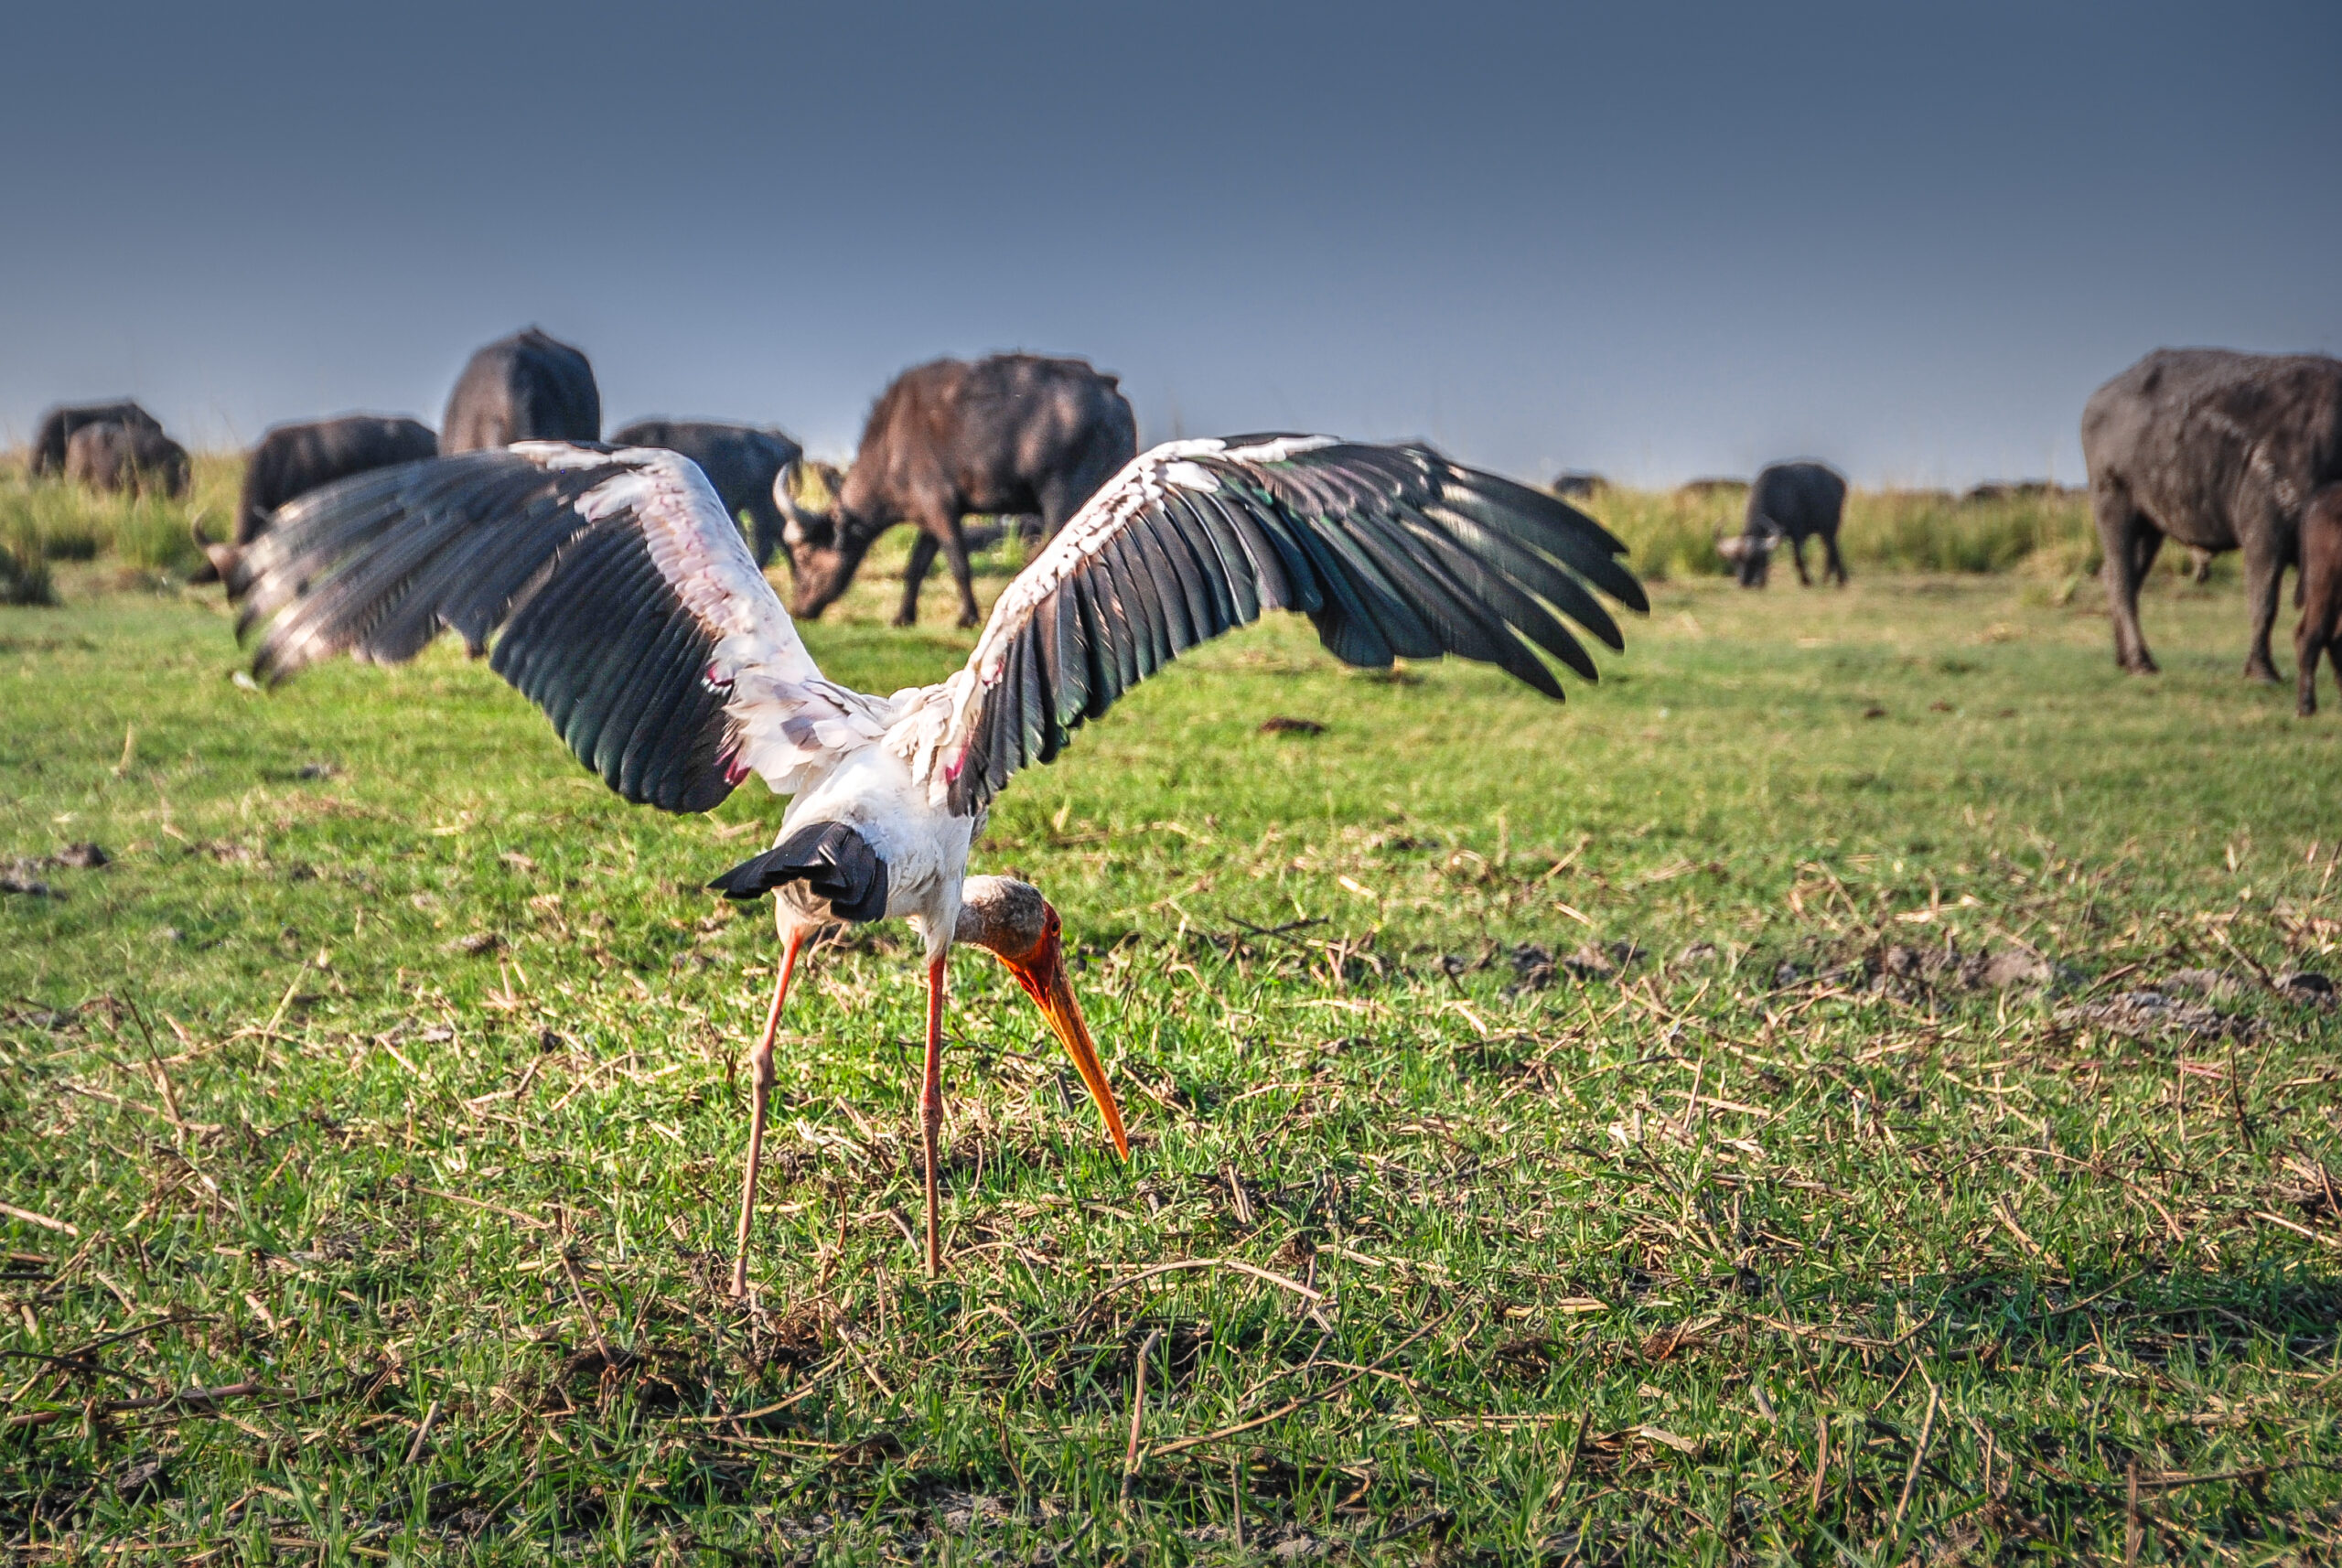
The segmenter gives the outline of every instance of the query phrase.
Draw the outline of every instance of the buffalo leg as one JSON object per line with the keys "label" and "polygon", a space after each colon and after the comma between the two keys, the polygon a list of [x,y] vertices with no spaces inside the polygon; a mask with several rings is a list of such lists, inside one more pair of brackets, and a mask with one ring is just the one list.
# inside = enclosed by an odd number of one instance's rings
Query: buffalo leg
{"label": "buffalo leg", "polygon": [[[2297,717],[2312,717],[2317,711],[2315,685],[2320,663],[2328,653],[2334,628],[2325,624],[2318,611],[2326,607],[2314,605],[2302,618],[2295,635],[2297,671]],[[2338,681],[2342,681],[2342,654],[2335,659]]]}
{"label": "buffalo leg", "polygon": [[1798,533],[1790,535],[1790,545],[1794,563],[1802,586],[1810,587],[1813,585],[1804,557],[1806,534]]}
{"label": "buffalo leg", "polygon": [[972,574],[961,520],[955,515],[946,520],[941,538],[941,548],[960,596],[961,607],[958,624],[962,629],[979,625],[980,618],[972,584]]}
{"label": "buffalo leg", "polygon": [[916,624],[919,594],[925,577],[933,564],[939,546],[935,535],[923,528],[913,545],[906,568],[903,597],[894,625],[907,628]]}
{"label": "buffalo leg", "polygon": [[1826,552],[1825,577],[1833,577],[1839,586],[1846,585],[1848,575],[1839,546],[1836,531],[1832,530],[1821,535]]}
{"label": "buffalo leg", "polygon": [[1103,475],[1094,483],[1086,474],[1069,478],[1060,478],[1045,485],[1039,492],[1040,510],[1038,516],[1030,520],[1037,528],[1038,540],[1044,545],[1050,541],[1102,482]]}
{"label": "buffalo leg", "polygon": [[2277,612],[2284,560],[2266,529],[2246,542],[2245,566],[2251,617],[2251,636],[2244,674],[2249,679],[2274,682],[2281,679],[2272,658],[2271,640]]}
{"label": "buffalo leg", "polygon": [[2140,532],[2148,524],[2131,504],[2128,494],[2110,488],[2093,488],[2092,500],[2094,519],[2101,542],[2102,577],[2113,627],[2117,666],[2133,673],[2154,673],[2157,668],[2145,645],[2138,618]]}

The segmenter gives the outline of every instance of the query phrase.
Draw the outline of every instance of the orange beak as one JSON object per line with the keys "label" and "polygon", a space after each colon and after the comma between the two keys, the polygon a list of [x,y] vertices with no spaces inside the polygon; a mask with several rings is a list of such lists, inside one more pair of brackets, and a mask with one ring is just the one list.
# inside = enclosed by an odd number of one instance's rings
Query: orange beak
{"label": "orange beak", "polygon": [[1043,935],[1031,950],[1018,958],[1002,957],[1002,961],[1027,993],[1063,1043],[1101,1112],[1108,1132],[1120,1155],[1128,1158],[1129,1145],[1121,1115],[1064,968],[1058,913],[1050,908]]}

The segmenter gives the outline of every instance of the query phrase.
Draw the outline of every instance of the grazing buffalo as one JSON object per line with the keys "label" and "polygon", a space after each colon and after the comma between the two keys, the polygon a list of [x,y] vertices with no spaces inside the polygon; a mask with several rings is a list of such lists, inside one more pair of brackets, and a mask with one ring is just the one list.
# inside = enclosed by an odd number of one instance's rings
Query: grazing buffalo
{"label": "grazing buffalo", "polygon": [[250,453],[238,510],[235,542],[248,545],[268,527],[273,513],[287,501],[345,477],[439,455],[437,439],[429,427],[411,418],[351,414],[328,420],[279,424],[267,431]]}
{"label": "grazing buffalo", "polygon": [[2277,681],[2270,647],[2283,572],[2296,560],[2302,510],[2321,485],[2342,479],[2342,360],[2318,355],[2263,355],[2197,349],[2156,350],[2098,389],[2085,405],[2081,435],[2120,668],[2143,674],[2156,670],[2139,627],[2138,589],[2165,538],[2208,552],[2242,549],[2252,624],[2245,673],[2252,679]]}
{"label": "grazing buffalo", "polygon": [[64,468],[67,478],[98,490],[144,495],[156,489],[172,499],[184,496],[189,486],[190,467],[188,451],[156,429],[104,422],[84,424],[75,430],[67,443]]}
{"label": "grazing buffalo", "polygon": [[2322,658],[2332,658],[2342,681],[2342,482],[2321,487],[2303,511],[2299,535],[2300,575],[2304,612],[2295,634],[2297,663],[2297,714],[2305,718],[2316,713],[2315,679]]}
{"label": "grazing buffalo", "polygon": [[754,553],[759,567],[767,564],[783,539],[784,521],[775,499],[775,489],[782,474],[802,456],[799,445],[777,430],[722,423],[646,419],[626,425],[612,435],[612,444],[622,446],[649,446],[675,451],[692,459],[704,473],[728,512],[736,518],[745,510],[749,516]]}
{"label": "grazing buffalo", "polygon": [[1042,537],[1050,537],[1090,496],[1136,454],[1135,416],[1113,378],[1081,360],[1004,353],[972,363],[945,359],[904,371],[881,395],[866,424],[854,463],[830,511],[816,514],[798,506],[783,487],[775,497],[790,518],[786,534],[797,582],[792,614],[814,618],[843,594],[873,541],[898,521],[915,521],[923,530],[908,562],[897,626],[914,624],[920,582],[940,549],[960,591],[960,626],[973,627],[978,618],[962,518],[964,513],[1040,514]]}
{"label": "grazing buffalo", "polygon": [[430,428],[413,419],[356,414],[321,421],[287,423],[270,428],[250,452],[241,493],[232,547],[196,535],[209,562],[194,575],[197,582],[226,576],[238,553],[267,529],[276,510],[295,499],[345,477],[437,455],[437,439]]}
{"label": "grazing buffalo", "polygon": [[1961,499],[1967,503],[1982,503],[1997,501],[2047,499],[2072,493],[2049,480],[2028,480],[1988,481],[1972,486]]}
{"label": "grazing buffalo", "polygon": [[598,440],[601,424],[600,400],[592,370],[584,353],[532,328],[482,348],[471,357],[451,394],[443,423],[438,450],[449,455],[532,439]]}
{"label": "grazing buffalo", "polygon": [[1737,577],[1743,586],[1761,586],[1767,580],[1771,550],[1783,539],[1788,539],[1801,584],[1812,585],[1802,553],[1807,538],[1819,534],[1825,548],[1824,575],[1843,585],[1848,575],[1837,543],[1847,485],[1842,476],[1821,463],[1802,461],[1767,466],[1749,487]]}
{"label": "grazing buffalo", "polygon": [[104,423],[162,433],[160,423],[135,403],[126,400],[106,403],[54,406],[44,414],[31,448],[30,471],[35,477],[64,473],[67,446],[75,432],[85,425]]}
{"label": "grazing buffalo", "polygon": [[1586,470],[1565,470],[1555,478],[1549,488],[1552,494],[1562,499],[1568,499],[1593,497],[1606,489],[1609,483],[1603,474]]}

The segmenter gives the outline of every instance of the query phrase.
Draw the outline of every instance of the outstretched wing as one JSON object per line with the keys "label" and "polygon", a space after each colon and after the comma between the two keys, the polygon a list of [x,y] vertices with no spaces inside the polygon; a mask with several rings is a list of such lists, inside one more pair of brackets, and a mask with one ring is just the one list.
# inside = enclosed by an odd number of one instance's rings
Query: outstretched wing
{"label": "outstretched wing", "polygon": [[1000,597],[969,663],[897,725],[889,738],[940,802],[964,815],[980,811],[1022,765],[1053,759],[1072,730],[1187,649],[1276,608],[1307,614],[1334,655],[1359,667],[1454,654],[1495,664],[1557,701],[1564,693],[1539,650],[1592,681],[1597,671],[1563,616],[1619,650],[1619,629],[1587,585],[1639,611],[1649,607],[1640,585],[1617,560],[1626,547],[1595,521],[1548,495],[1450,462],[1423,446],[1372,446],[1307,435],[1176,441],[1144,453],[1091,499]]}
{"label": "outstretched wing", "polygon": [[711,810],[752,769],[779,792],[792,793],[850,751],[878,739],[891,716],[889,705],[824,681],[701,469],[672,451],[532,442],[389,467],[352,478],[291,501],[229,573],[229,594],[243,602],[239,638],[265,621],[254,671],[273,683],[337,652],[383,664],[411,660],[446,628],[459,633],[475,657],[493,644],[491,668],[544,710],[574,753],[625,798],[680,812]]}

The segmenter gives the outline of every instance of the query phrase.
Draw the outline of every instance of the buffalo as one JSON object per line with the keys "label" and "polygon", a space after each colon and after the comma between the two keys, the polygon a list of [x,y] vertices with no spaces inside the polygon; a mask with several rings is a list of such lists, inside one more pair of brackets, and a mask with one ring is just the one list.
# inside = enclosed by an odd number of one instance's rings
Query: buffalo
{"label": "buffalo", "polygon": [[867,422],[853,467],[829,511],[815,513],[797,504],[783,486],[775,498],[788,516],[786,537],[795,575],[794,615],[814,618],[843,594],[871,544],[897,521],[913,521],[923,530],[908,564],[897,626],[914,624],[920,585],[940,549],[959,588],[961,627],[975,626],[978,615],[962,519],[965,513],[1040,514],[1042,537],[1052,536],[1084,501],[1136,454],[1136,419],[1114,376],[1099,372],[1084,360],[1004,353],[972,363],[946,359],[905,371],[880,396]]}
{"label": "buffalo", "polygon": [[2299,532],[2300,577],[2304,611],[2294,637],[2297,660],[2297,714],[2305,718],[2316,713],[2315,681],[2321,660],[2331,657],[2342,680],[2342,484],[2327,484],[2315,492],[2303,512]]}
{"label": "buffalo", "polygon": [[1964,503],[1976,504],[2000,501],[2048,499],[2074,493],[2050,480],[1985,481],[1972,486],[1961,498]]}
{"label": "buffalo", "polygon": [[74,432],[86,425],[103,423],[162,433],[161,424],[134,402],[125,400],[105,403],[56,406],[45,412],[30,450],[30,472],[34,477],[65,472],[67,446]]}
{"label": "buffalo", "polygon": [[195,581],[226,575],[237,554],[267,530],[275,510],[297,497],[349,476],[438,455],[438,441],[430,428],[410,418],[352,414],[322,421],[285,423],[270,428],[249,453],[239,502],[232,546],[214,543],[199,533],[196,538],[209,558],[209,566],[198,570]]}
{"label": "buffalo", "polygon": [[2157,349],[2099,388],[2085,405],[2080,431],[2120,668],[2143,674],[2156,671],[2139,626],[2138,588],[2165,538],[2212,553],[2242,549],[2251,621],[2246,676],[2276,682],[2270,645],[2283,570],[2297,560],[2302,510],[2322,485],[2342,479],[2342,360],[2320,355],[2256,355],[2219,349]]}
{"label": "buffalo", "polygon": [[597,441],[601,424],[600,398],[590,364],[583,353],[533,327],[484,347],[472,356],[453,390],[443,422],[438,451],[449,455],[532,439]]}
{"label": "buffalo", "polygon": [[1771,551],[1784,538],[1789,544],[1801,585],[1812,585],[1803,554],[1806,539],[1819,534],[1825,549],[1824,575],[1843,585],[1848,575],[1837,543],[1847,485],[1843,478],[1818,462],[1799,461],[1767,466],[1749,487],[1741,549],[1737,553],[1738,581],[1745,586],[1761,586],[1767,579]]}
{"label": "buffalo", "polygon": [[412,418],[352,414],[322,421],[283,424],[266,432],[249,455],[237,517],[236,544],[248,545],[266,529],[274,511],[295,498],[351,475],[438,456],[437,438],[429,427]]}
{"label": "buffalo", "polygon": [[190,465],[187,450],[155,428],[103,422],[81,424],[67,442],[64,468],[67,478],[101,491],[124,491],[142,496],[157,488],[170,498],[183,497],[189,487]]}
{"label": "buffalo", "polygon": [[799,445],[778,430],[713,422],[644,419],[624,426],[611,435],[614,446],[661,447],[689,457],[704,471],[727,511],[736,518],[744,511],[748,515],[755,556],[761,568],[783,540],[785,523],[775,500],[776,487],[784,472],[802,456]]}

